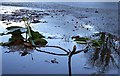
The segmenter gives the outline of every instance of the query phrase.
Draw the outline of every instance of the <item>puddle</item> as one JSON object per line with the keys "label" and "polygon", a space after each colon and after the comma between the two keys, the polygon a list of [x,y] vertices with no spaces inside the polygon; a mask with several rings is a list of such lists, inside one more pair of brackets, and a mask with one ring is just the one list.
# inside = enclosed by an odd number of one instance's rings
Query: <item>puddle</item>
{"label": "puddle", "polygon": [[[38,23],[34,24],[34,23],[31,25],[32,29],[33,29],[40,32],[41,33],[45,36],[48,43],[47,45],[57,45],[62,47],[68,50],[68,49],[72,49],[73,45],[77,45],[78,48],[76,49],[81,49],[85,47],[85,45],[79,45],[72,41],[71,37],[74,36],[78,36],[83,37],[90,36],[94,33],[99,31],[91,24],[87,24],[83,21],[85,20],[81,20],[75,17],[74,15],[66,13],[67,12],[63,12],[61,13],[57,13],[57,15],[54,13],[53,13],[48,16],[45,16],[39,20],[44,21],[48,22],[46,23]],[[10,50],[8,48],[0,47],[1,50],[2,48],[2,53],[3,73],[6,74],[68,74],[67,61],[68,58],[66,57],[62,57],[50,55],[43,53],[38,52],[33,50],[31,53],[23,57],[20,56],[20,52],[18,50],[17,52],[5,53],[3,53]],[[97,70],[94,68],[92,68],[88,69],[84,68],[86,61],[87,60],[85,55],[83,54],[85,53],[81,53],[73,57],[72,64],[72,68],[73,74],[90,74]],[[12,14],[10,12],[14,11],[17,9],[24,9],[21,7],[17,7],[1,6],[0,9],[0,14],[2,14],[6,11],[8,11],[7,15],[8,14]],[[63,53],[63,51],[57,49],[51,48],[41,48],[42,50],[46,50],[50,52],[61,53]],[[55,65],[46,63],[45,60],[49,60],[53,59],[54,58],[58,59],[55,61],[59,61],[59,64]],[[7,31],[4,29],[8,26],[2,22],[4,21],[0,21],[0,32]],[[24,23],[22,21],[21,23],[11,22],[12,24],[8,25],[11,26],[18,25],[24,27]],[[7,38],[11,35],[7,35],[9,36],[0,37],[0,41],[1,39],[4,43],[5,42],[9,39]],[[112,69],[113,72],[111,73],[115,74],[117,73],[116,69]]]}

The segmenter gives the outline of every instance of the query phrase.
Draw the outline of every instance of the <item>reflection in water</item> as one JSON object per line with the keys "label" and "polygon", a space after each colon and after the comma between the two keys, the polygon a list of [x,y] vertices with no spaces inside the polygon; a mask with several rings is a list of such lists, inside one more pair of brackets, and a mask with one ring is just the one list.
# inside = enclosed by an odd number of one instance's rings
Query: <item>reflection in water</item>
{"label": "reflection in water", "polygon": [[[17,52],[22,56],[31,55],[31,59],[33,60],[32,51],[33,53],[34,49],[25,47],[24,45],[13,45],[15,46],[11,46],[7,49],[10,51],[5,51],[5,53],[8,53]],[[53,63],[58,64],[59,63],[56,58],[54,58],[50,60],[45,60],[45,62],[51,63],[55,64]]]}
{"label": "reflection in water", "polygon": [[[10,50],[4,53],[18,52],[21,56],[23,56],[31,55],[33,61],[32,52],[35,50],[32,48],[28,48],[22,45],[17,45],[13,46],[10,46],[8,49]],[[71,64],[71,59],[72,55],[77,54],[83,51],[85,52],[86,50],[87,49],[75,51],[74,48],[75,50],[75,45],[72,51],[70,50],[65,50],[65,49],[58,46],[47,46],[45,47],[50,47],[55,48],[53,47],[58,48],[68,53],[69,54],[62,54],[64,57],[64,55],[69,57],[68,64],[69,64],[68,69],[69,67],[69,73],[71,76],[71,69],[72,71]],[[50,63],[57,64],[59,63],[57,59],[55,58],[53,58],[49,60],[44,59],[46,60],[44,62]],[[61,54],[54,53],[50,52],[46,52],[49,50],[43,51],[39,49],[40,50],[36,49],[38,52],[41,52],[49,54],[56,55],[60,56]],[[98,52],[93,50],[93,52],[89,51],[91,52],[88,52],[88,55],[92,55],[90,57],[94,56],[90,53],[92,53],[94,52],[96,55],[97,53],[96,52]],[[94,65],[101,68],[104,66],[98,66],[102,64],[96,65],[96,64]],[[88,60],[91,61],[95,61],[93,60]],[[56,51],[58,50],[53,50]],[[92,59],[94,59],[93,57]],[[90,62],[89,64],[91,64]],[[90,70],[89,68],[88,70]],[[72,66],[73,66],[73,65],[72,64]],[[101,70],[101,69],[100,68],[100,70]]]}
{"label": "reflection in water", "polygon": [[[23,45],[18,45],[10,46],[6,52],[4,53],[18,52],[21,56],[25,56],[24,57],[20,57],[15,54],[3,54],[4,58],[4,68],[3,66],[4,73],[45,73],[43,74],[50,73],[58,73],[56,74],[68,73],[67,70],[69,70],[69,75],[71,75],[71,72],[76,73],[92,73],[94,69],[90,69],[88,70],[81,68],[85,65],[82,65],[86,62],[86,58],[83,56],[84,54],[79,52],[85,51],[84,52],[84,53],[89,52],[88,55],[89,57],[87,58],[93,59],[91,63],[89,61],[88,64],[96,65],[94,66],[96,67],[100,67],[100,71],[102,66],[99,65],[97,61],[100,61],[98,60],[97,60],[100,55],[100,53],[97,53],[99,52],[92,49],[92,50],[88,51],[85,49],[83,50],[73,51],[73,46],[74,44],[71,39],[71,36],[80,36],[82,37],[91,35],[95,32],[97,32],[94,27],[98,28],[97,25],[99,25],[104,28],[105,24],[103,27],[102,24],[104,20],[105,22],[104,24],[111,22],[116,22],[114,19],[115,18],[116,20],[116,15],[108,10],[97,10],[100,12],[96,13],[92,13],[95,11],[91,9],[90,10],[90,11],[83,10],[74,8],[72,10],[70,6],[70,9],[67,9],[61,12],[58,11],[60,10],[49,10],[41,11],[41,9],[35,10],[26,10],[26,8],[22,8],[22,10],[14,9],[18,11],[14,12],[13,11],[11,12],[15,13],[20,15],[16,16],[15,17],[14,13],[12,17],[10,14],[4,17],[7,19],[11,18],[15,18],[15,19],[10,19],[14,21],[18,20],[19,22],[19,19],[16,19],[18,17],[28,16],[28,12],[30,17],[31,16],[30,14],[39,16],[38,15],[38,14],[42,16],[43,18],[40,17],[40,20],[47,21],[47,23],[41,23],[33,24],[34,29],[40,32],[42,31],[44,35],[44,33],[48,34],[53,35],[57,34],[57,37],[59,34],[61,38],[55,39],[57,38],[49,37],[50,40],[51,38],[51,44],[49,45],[59,45],[59,43],[57,43],[62,41],[62,47],[64,47],[65,49],[61,48],[58,46],[57,47],[57,49],[51,49],[53,50],[47,49],[44,50],[46,51],[41,50],[41,48],[39,49],[30,48],[26,47]],[[110,54],[108,52],[104,54],[105,58],[101,61],[106,61],[108,64]],[[18,23],[16,22],[10,22],[13,24],[8,24],[11,25],[17,25],[24,26],[23,23],[23,22]],[[1,21],[0,22],[0,23],[4,28],[8,26],[8,25],[5,25],[5,22]],[[66,56],[68,60],[67,60],[64,58],[59,59],[61,60],[58,60],[58,56]],[[42,63],[42,61],[39,61],[43,59],[44,61],[48,63],[53,63],[54,65],[54,66],[50,64]],[[29,58],[23,58],[28,56],[30,55],[33,61],[30,61],[29,62]],[[73,57],[72,55],[76,55],[76,53],[78,57],[74,56],[75,57],[71,63],[71,57]],[[57,57],[57,58],[53,56],[51,59],[49,55],[46,54],[56,55]],[[105,16],[112,17],[114,18],[110,21],[109,20],[109,19]],[[59,49],[65,51],[62,51],[62,52],[66,52],[61,54],[61,52],[61,50],[59,54],[58,48]],[[100,20],[102,15],[104,19],[104,17],[106,18],[102,21]],[[7,10],[5,11],[10,11],[7,9],[13,9],[12,8],[9,7],[5,9]],[[61,6],[59,6],[63,8],[61,9],[66,8],[68,7]],[[25,66],[25,64],[27,69],[25,69],[21,66]],[[114,48],[119,48],[119,45],[118,45]],[[116,70],[112,69],[115,71],[111,73],[116,73]],[[84,47],[76,47],[80,49]],[[108,13],[111,15],[106,15],[106,13]],[[95,41],[95,44],[96,42],[99,46],[99,43]],[[31,52],[34,52],[35,55],[33,56],[32,55],[34,53]],[[14,69],[11,65],[15,66]],[[0,25],[2,31],[4,31]],[[55,65],[55,64],[59,64],[59,66]],[[48,14],[47,16],[43,14]],[[51,46],[51,48],[55,48],[52,46]],[[66,51],[66,48],[68,49],[70,49]],[[72,62],[72,67],[71,69],[71,64]],[[65,68],[68,66],[68,69]],[[63,39],[63,41],[61,40],[59,39]],[[80,57],[79,55],[78,53],[80,53]],[[81,16],[78,18],[76,17]],[[115,53],[119,51],[114,52]],[[65,64],[69,63],[68,64],[68,65]],[[17,7],[12,7],[15,8]],[[106,28],[105,31],[107,30]],[[53,53],[56,52],[58,53]],[[33,57],[34,57],[34,61],[33,58]],[[115,58],[117,57],[112,57]],[[85,19],[84,17],[85,15]],[[42,55],[41,53],[42,51]]]}
{"label": "reflection in water", "polygon": [[25,56],[29,54],[30,56],[31,54],[31,58],[33,61],[32,51],[33,53],[33,48],[28,48],[23,45],[13,45],[9,47],[8,48],[9,51],[5,51],[5,53],[18,52],[21,56]]}
{"label": "reflection in water", "polygon": [[53,63],[58,64],[59,63],[56,58],[50,60],[46,60],[44,61],[48,63],[52,63],[55,64]]}

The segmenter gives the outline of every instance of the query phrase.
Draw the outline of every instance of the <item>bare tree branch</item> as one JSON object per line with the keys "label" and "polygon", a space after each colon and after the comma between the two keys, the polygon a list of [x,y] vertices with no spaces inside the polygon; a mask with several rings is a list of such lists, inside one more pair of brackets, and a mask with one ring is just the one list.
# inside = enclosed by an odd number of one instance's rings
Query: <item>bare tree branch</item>
{"label": "bare tree branch", "polygon": [[[51,46],[45,45],[47,46],[36,46],[37,47],[51,47],[60,49],[67,53],[68,54],[58,54],[50,52],[46,52],[46,51],[39,50],[35,48],[36,50],[42,52],[55,55],[59,55],[62,56],[60,55],[65,56],[69,55],[70,52],[72,52],[68,50],[68,51],[65,49],[59,46]],[[77,54],[84,51],[88,49],[88,45],[85,49],[79,50],[72,54]],[[35,46],[34,46],[34,47],[35,47]]]}
{"label": "bare tree branch", "polygon": [[59,46],[49,46],[47,45],[42,47],[51,47],[58,48],[62,50],[67,53],[69,53],[67,50]]}
{"label": "bare tree branch", "polygon": [[51,52],[43,51],[35,48],[37,51],[49,54],[53,55],[64,56],[68,56],[68,54],[59,54]]}
{"label": "bare tree branch", "polygon": [[84,51],[88,49],[89,48],[84,48],[86,49],[79,50],[74,53],[75,54],[77,54]]}

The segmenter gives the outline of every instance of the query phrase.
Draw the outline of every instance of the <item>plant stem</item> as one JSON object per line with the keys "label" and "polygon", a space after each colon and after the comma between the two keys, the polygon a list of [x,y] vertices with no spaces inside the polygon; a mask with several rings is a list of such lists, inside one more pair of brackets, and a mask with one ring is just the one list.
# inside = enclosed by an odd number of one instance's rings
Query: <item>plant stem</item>
{"label": "plant stem", "polygon": [[71,64],[71,62],[72,54],[68,56],[68,64],[69,76],[72,76]]}
{"label": "plant stem", "polygon": [[69,53],[67,50],[59,46],[50,46],[47,45],[43,47],[52,47],[60,49],[67,53]]}
{"label": "plant stem", "polygon": [[53,55],[62,56],[68,56],[68,54],[59,54],[51,52],[44,51],[36,49],[36,47],[35,50],[37,50],[37,51],[49,54]]}
{"label": "plant stem", "polygon": [[26,32],[26,43],[27,41],[27,30]]}

